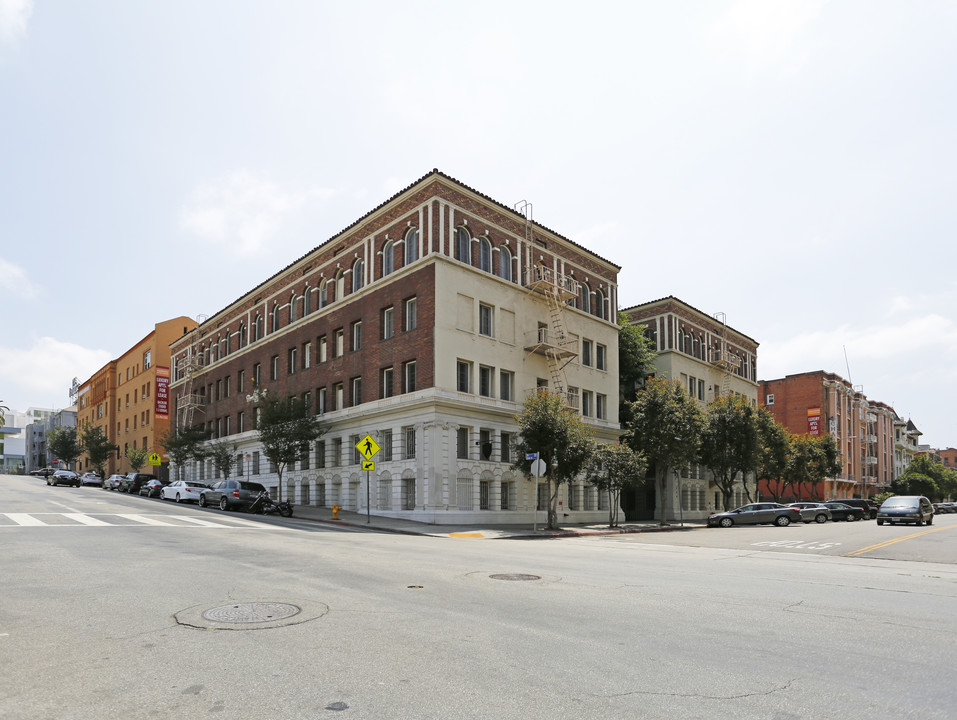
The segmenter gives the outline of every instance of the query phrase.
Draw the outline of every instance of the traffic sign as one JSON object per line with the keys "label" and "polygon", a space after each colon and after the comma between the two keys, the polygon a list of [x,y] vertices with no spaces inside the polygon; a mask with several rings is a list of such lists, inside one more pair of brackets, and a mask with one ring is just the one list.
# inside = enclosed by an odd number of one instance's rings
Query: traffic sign
{"label": "traffic sign", "polygon": [[375,461],[369,460],[364,460],[361,464],[361,469],[365,471],[375,471]]}
{"label": "traffic sign", "polygon": [[150,466],[161,466],[162,462],[161,456],[157,453],[151,453],[148,457],[148,462]]}
{"label": "traffic sign", "polygon": [[381,449],[370,435],[366,435],[355,447],[366,460],[371,460]]}
{"label": "traffic sign", "polygon": [[536,453],[528,453],[525,455],[525,459],[528,460],[535,460],[539,459],[539,453],[535,452]]}

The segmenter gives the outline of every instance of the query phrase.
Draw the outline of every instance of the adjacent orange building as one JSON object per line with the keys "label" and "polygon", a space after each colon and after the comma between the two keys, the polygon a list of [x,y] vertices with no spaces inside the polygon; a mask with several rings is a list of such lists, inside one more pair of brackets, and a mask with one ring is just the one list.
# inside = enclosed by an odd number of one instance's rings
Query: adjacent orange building
{"label": "adjacent orange building", "polygon": [[[188,317],[179,317],[156,324],[153,330],[118,358],[110,361],[79,386],[77,394],[77,427],[82,428],[86,423],[101,428],[105,436],[119,447],[119,454],[111,457],[104,469],[107,474],[126,474],[132,470],[125,455],[128,448],[145,448],[160,455],[163,463],[159,468],[144,468],[160,476],[169,471],[165,448],[157,440],[169,431],[170,343],[196,328],[196,322]],[[80,472],[94,469],[84,454],[77,463]]]}

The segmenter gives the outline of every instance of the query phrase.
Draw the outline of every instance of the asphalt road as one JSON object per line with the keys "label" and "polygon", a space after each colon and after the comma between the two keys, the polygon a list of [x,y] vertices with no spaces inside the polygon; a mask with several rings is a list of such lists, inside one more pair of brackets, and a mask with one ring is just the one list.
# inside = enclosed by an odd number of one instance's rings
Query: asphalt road
{"label": "asphalt road", "polygon": [[663,535],[530,541],[421,537],[348,531],[282,518],[258,519],[108,493],[94,488],[48,488],[39,479],[0,477],[0,719],[77,720],[109,718],[443,718],[718,718],[755,719],[902,717],[953,718],[957,702],[954,679],[957,571],[952,564],[750,546],[759,537],[804,539],[808,527],[717,530]]}

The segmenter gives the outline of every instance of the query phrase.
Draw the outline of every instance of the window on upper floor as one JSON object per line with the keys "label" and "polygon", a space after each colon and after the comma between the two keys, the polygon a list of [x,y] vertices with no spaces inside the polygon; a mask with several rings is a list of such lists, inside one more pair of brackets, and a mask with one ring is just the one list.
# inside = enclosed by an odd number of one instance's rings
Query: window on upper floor
{"label": "window on upper floor", "polygon": [[458,260],[467,264],[471,264],[471,235],[467,228],[463,227],[456,228],[455,239],[455,258]]}
{"label": "window on upper floor", "polygon": [[352,292],[356,292],[362,288],[364,284],[364,260],[360,258],[355,261],[352,268]]}
{"label": "window on upper floor", "polygon": [[513,281],[513,262],[512,255],[508,247],[501,244],[498,248],[498,276],[509,281]]}
{"label": "window on upper floor", "polygon": [[417,228],[410,228],[405,236],[404,243],[404,264],[408,265],[418,259],[418,232]]}
{"label": "window on upper floor", "polygon": [[479,268],[484,271],[490,273],[492,272],[492,249],[490,241],[487,237],[481,237],[479,240]]}
{"label": "window on upper floor", "polygon": [[383,271],[382,273],[383,277],[387,276],[393,272],[395,268],[394,252],[395,244],[391,241],[387,241],[383,247],[382,254],[383,261],[382,262]]}

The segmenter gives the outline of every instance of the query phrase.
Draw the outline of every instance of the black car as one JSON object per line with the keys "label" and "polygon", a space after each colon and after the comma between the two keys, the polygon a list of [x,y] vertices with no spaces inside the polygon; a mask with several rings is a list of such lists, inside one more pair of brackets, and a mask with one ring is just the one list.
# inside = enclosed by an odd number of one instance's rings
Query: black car
{"label": "black car", "polygon": [[821,503],[830,509],[833,521],[854,521],[866,519],[869,516],[867,511],[862,507],[849,505],[842,502],[832,501]]}
{"label": "black car", "polygon": [[832,501],[855,507],[860,507],[864,512],[865,518],[875,519],[877,515],[877,505],[866,499],[856,498],[849,498],[841,499],[839,498]]}
{"label": "black car", "polygon": [[144,483],[157,479],[155,476],[149,474],[132,472],[125,476],[121,481],[117,490],[121,492],[126,492],[132,494],[138,494],[140,489]]}
{"label": "black car", "polygon": [[40,468],[31,471],[30,475],[44,478],[48,477],[54,473],[54,469],[50,468]]}
{"label": "black car", "polygon": [[139,490],[139,494],[149,497],[160,497],[160,493],[163,487],[171,482],[154,478],[142,484]]}
{"label": "black car", "polygon": [[918,526],[933,524],[934,509],[929,499],[923,496],[894,496],[887,499],[880,507],[877,517],[877,525],[904,523],[908,524],[912,523]]}
{"label": "black car", "polygon": [[81,483],[80,476],[75,472],[67,470],[57,470],[52,475],[48,476],[46,480],[48,485],[55,486],[62,484],[69,485],[76,487],[80,487]]}
{"label": "black car", "polygon": [[211,487],[202,489],[199,498],[199,506],[204,507],[216,504],[222,510],[247,509],[261,492],[266,492],[266,488],[258,482],[243,481],[232,479],[217,481]]}

